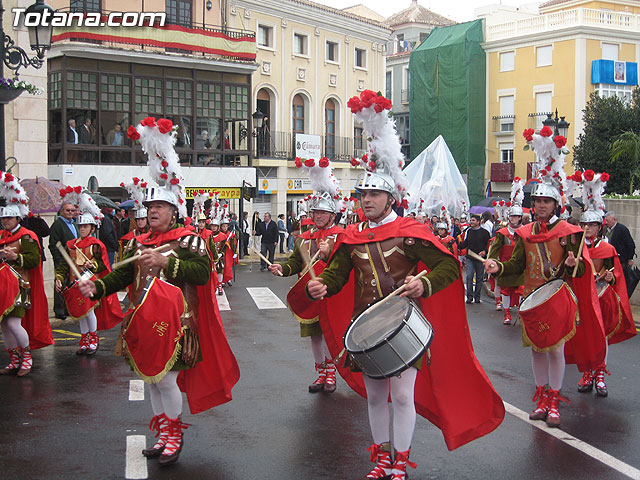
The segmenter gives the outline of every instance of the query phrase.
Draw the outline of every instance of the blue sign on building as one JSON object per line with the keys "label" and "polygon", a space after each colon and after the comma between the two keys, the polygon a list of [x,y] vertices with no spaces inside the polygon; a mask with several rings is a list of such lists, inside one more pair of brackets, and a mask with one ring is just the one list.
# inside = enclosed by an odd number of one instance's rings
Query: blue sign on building
{"label": "blue sign on building", "polygon": [[601,84],[624,85],[633,86],[638,85],[638,64],[633,62],[628,62],[599,59],[592,61],[591,84]]}

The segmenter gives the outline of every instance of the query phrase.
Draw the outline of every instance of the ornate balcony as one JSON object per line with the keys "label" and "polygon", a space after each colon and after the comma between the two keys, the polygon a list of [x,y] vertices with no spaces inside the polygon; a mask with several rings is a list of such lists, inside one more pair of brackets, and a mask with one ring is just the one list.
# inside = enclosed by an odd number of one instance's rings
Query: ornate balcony
{"label": "ornate balcony", "polygon": [[491,182],[500,182],[505,183],[513,181],[515,172],[515,164],[512,162],[507,162],[503,163],[491,163],[491,173],[490,178]]}

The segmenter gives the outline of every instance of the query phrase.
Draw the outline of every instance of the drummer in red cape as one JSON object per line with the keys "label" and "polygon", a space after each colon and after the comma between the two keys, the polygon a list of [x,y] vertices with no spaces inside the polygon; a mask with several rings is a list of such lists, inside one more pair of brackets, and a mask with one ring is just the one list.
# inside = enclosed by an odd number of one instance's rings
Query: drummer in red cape
{"label": "drummer in red cape", "polygon": [[[309,175],[314,193],[308,201],[310,208],[310,217],[313,222],[313,226],[299,235],[295,241],[294,250],[286,263],[270,265],[269,271],[275,275],[291,276],[307,271],[312,260],[315,274],[321,273],[334,248],[337,236],[345,230],[335,224],[336,213],[342,208],[338,182],[332,173],[332,168],[327,157],[318,160],[296,158],[296,167],[306,170]],[[332,356],[324,339],[320,325],[320,315],[327,315],[328,309],[321,308],[320,302],[313,302],[308,299],[305,292],[305,285],[310,278],[310,272],[304,274],[292,288],[287,296],[288,303],[293,315],[300,323],[300,337],[311,337],[311,348],[318,377],[308,388],[310,393],[323,392],[333,393],[336,389],[336,368]]]}
{"label": "drummer in red cape", "polygon": [[[510,204],[506,206],[506,210],[508,218],[508,224],[497,231],[488,253],[488,258],[493,259],[497,259],[504,262],[511,258],[517,239],[516,231],[521,225],[523,212],[521,204],[524,197],[522,180],[517,176],[512,184],[511,199]],[[524,277],[524,271],[517,274],[509,276],[503,276],[497,279],[497,297],[501,297],[500,305],[504,311],[504,316],[503,325],[510,325],[512,321],[511,308],[519,305],[521,296],[523,291]],[[499,212],[499,206],[495,209]]]}
{"label": "drummer in red cape", "polygon": [[[601,315],[591,271],[588,250],[581,248],[582,229],[556,217],[556,212],[561,207],[566,189],[566,177],[563,171],[566,140],[561,136],[552,137],[551,129],[546,126],[537,134],[532,130],[525,130],[525,136],[537,155],[537,170],[541,178],[532,191],[536,217],[536,221],[519,228],[516,232],[518,238],[511,259],[505,262],[493,259],[484,260],[486,272],[499,276],[514,275],[524,272],[524,299],[520,305],[523,345],[532,347],[532,366],[536,387],[533,399],[538,404],[529,417],[533,420],[545,420],[549,427],[558,427],[561,423],[558,403],[569,400],[560,395],[565,371],[565,363],[576,363],[579,369],[596,368],[604,359],[606,344]],[[576,315],[579,310],[579,326]]]}
{"label": "drummer in red cape", "polygon": [[[339,238],[336,250],[328,266],[318,277],[307,284],[308,295],[316,300],[329,297],[343,290],[350,290],[354,303],[352,314],[343,314],[338,308],[330,313],[331,322],[322,328],[330,348],[341,339],[353,317],[357,325],[359,316],[375,303],[401,285],[408,284],[402,296],[414,299],[433,325],[434,338],[431,348],[410,364],[386,378],[373,378],[374,374],[363,374],[372,436],[371,459],[376,465],[364,478],[405,480],[407,466],[416,467],[409,459],[417,412],[441,428],[448,448],[454,449],[494,430],[504,418],[504,406],[474,355],[464,310],[464,290],[459,263],[428,229],[414,220],[398,217],[391,207],[400,202],[409,182],[401,171],[404,161],[399,140],[388,111],[391,107],[390,101],[368,90],[349,101],[349,106],[363,124],[370,157],[364,166],[367,170],[356,185],[366,219],[360,223],[349,226]],[[356,362],[350,353],[346,360],[355,371],[364,366]],[[393,440],[390,433],[389,397],[393,411]],[[426,268],[429,272],[419,280],[411,282],[415,275]],[[396,318],[400,325],[404,318]]]}
{"label": "drummer in red cape", "polygon": [[[55,289],[63,292],[69,314],[75,320],[79,320],[81,336],[77,355],[94,355],[99,348],[99,340],[97,330],[108,330],[121,322],[123,317],[119,302],[116,292],[104,298],[98,302],[88,301],[79,290],[75,276],[66,262],[61,262],[56,269]],[[88,274],[87,279],[96,275],[101,279],[111,271],[106,249],[102,242],[93,236],[103,216],[98,207],[88,193],[82,193],[82,186],[74,188],[70,187],[61,191],[64,203],[69,203],[78,207],[80,214],[76,222],[79,238],[68,241],[65,247],[70,257],[82,274]]]}
{"label": "drummer in red cape", "polygon": [[132,239],[125,249],[124,260],[130,262],[119,266],[102,280],[78,282],[86,297],[98,299],[131,285],[131,308],[126,312],[119,344],[131,368],[148,384],[153,412],[150,428],[157,431],[155,445],[142,451],[146,457],[157,458],[162,467],[177,462],[183,443],[183,431],[189,425],[181,421],[182,405],[181,391],[185,391],[192,415],[232,400],[230,391],[239,378],[239,370],[234,356],[227,342],[219,311],[212,292],[210,273],[210,261],[204,241],[193,232],[177,224],[178,215],[186,217],[186,204],[178,156],[174,149],[175,131],[170,120],[147,117],[137,128],[131,126],[127,135],[134,140],[139,140],[148,156],[151,175],[159,186],[148,188],[144,203],[148,210],[149,232]]}
{"label": "drummer in red cape", "polygon": [[0,291],[0,323],[5,349],[9,354],[10,362],[0,370],[0,375],[15,373],[20,377],[27,375],[31,371],[33,364],[31,349],[38,349],[54,343],[48,316],[48,306],[44,288],[39,242],[36,234],[20,225],[20,220],[29,214],[28,198],[19,182],[12,174],[0,172],[0,197],[8,204],[0,209],[0,217],[2,228],[0,232],[0,281],[3,287]]}
{"label": "drummer in red cape", "polygon": [[582,184],[582,198],[585,209],[580,218],[580,224],[585,232],[585,240],[592,263],[607,342],[607,352],[603,363],[594,369],[585,369],[578,385],[578,391],[583,393],[592,391],[594,387],[598,396],[608,396],[608,390],[605,381],[605,374],[610,374],[607,368],[610,345],[626,340],[636,335],[636,330],[628,298],[625,279],[615,248],[601,237],[605,205],[602,196],[609,177],[607,173],[596,173],[589,169],[583,173],[578,171],[567,180]]}

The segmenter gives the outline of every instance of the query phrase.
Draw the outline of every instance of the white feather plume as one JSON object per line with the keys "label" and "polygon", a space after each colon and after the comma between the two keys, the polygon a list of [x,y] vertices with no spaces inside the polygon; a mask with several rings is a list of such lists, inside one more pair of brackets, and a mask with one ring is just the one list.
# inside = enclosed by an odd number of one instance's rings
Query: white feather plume
{"label": "white feather plume", "polygon": [[512,184],[511,192],[510,197],[512,206],[515,205],[522,206],[524,198],[524,183],[522,179],[516,176]]}
{"label": "white feather plume", "polygon": [[126,189],[129,194],[131,200],[133,200],[135,209],[138,210],[144,207],[143,203],[145,195],[145,190],[147,186],[146,182],[142,179],[134,177],[131,182],[126,184],[122,183],[121,186]]}
{"label": "white feather plume", "polygon": [[199,215],[205,215],[205,202],[210,199],[210,193],[206,192],[199,193],[193,197],[194,203],[192,213],[192,218],[196,223]]}
{"label": "white feather plume", "polygon": [[16,205],[22,218],[29,214],[29,209],[28,205],[29,199],[17,178],[8,172],[0,172],[0,197],[5,199],[7,206],[12,205]]}

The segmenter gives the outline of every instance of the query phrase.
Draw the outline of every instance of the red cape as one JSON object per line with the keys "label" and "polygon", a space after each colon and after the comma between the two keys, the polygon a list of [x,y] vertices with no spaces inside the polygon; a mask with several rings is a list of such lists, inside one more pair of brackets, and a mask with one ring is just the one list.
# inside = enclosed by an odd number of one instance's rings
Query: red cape
{"label": "red cape", "polygon": [[[204,286],[197,286],[197,294],[199,299],[198,316],[198,330],[202,359],[195,367],[181,371],[178,377],[178,384],[181,390],[186,393],[191,413],[196,414],[232,400],[231,391],[238,380],[240,373],[235,357],[227,341],[220,313],[215,296],[214,283],[210,275],[209,281]],[[197,234],[183,227],[178,227],[167,232],[151,237],[151,232],[135,238],[145,245],[154,246],[189,235]]]}
{"label": "red cape", "polygon": [[[505,413],[504,405],[475,356],[467,323],[464,302],[464,286],[461,274],[458,279],[432,297],[420,300],[419,305],[434,328],[434,340],[430,347],[432,357],[430,366],[424,363],[418,373],[415,388],[415,402],[417,412],[441,429],[447,446],[451,451],[496,429],[503,420]],[[339,238],[339,244],[360,244],[400,237],[413,237],[428,241],[445,254],[453,256],[423,224],[411,219],[400,217],[395,221],[372,229],[366,228],[359,232],[358,224],[350,225]],[[334,356],[343,349],[342,338],[351,320],[352,310],[343,304],[331,311],[330,321],[320,321],[331,352]],[[354,299],[353,271],[349,281],[342,290],[348,290]],[[421,262],[417,268],[426,269]]]}
{"label": "red cape", "polygon": [[[565,345],[565,358],[567,363],[576,364],[580,371],[597,368],[604,361],[607,344],[600,307],[592,270],[589,252],[587,248],[583,246],[582,255],[586,269],[583,275],[572,279],[572,289],[578,300],[579,324],[576,329],[576,334]],[[545,242],[557,238],[576,234],[578,239],[582,239],[583,230],[578,226],[572,225],[565,221],[561,220],[551,230],[535,235],[531,234],[533,226],[536,222],[532,222],[517,229],[515,233],[523,239],[527,239],[535,243]]]}
{"label": "red cape", "polygon": [[[117,293],[114,293],[100,300],[100,306],[94,310],[97,320],[97,330],[108,330],[119,324],[123,319],[123,315],[117,295]],[[106,269],[96,275],[100,279],[104,278],[107,274],[111,272],[111,269],[106,248],[100,240],[92,236],[88,236],[83,239],[79,240],[74,239],[67,242],[66,246],[69,251],[78,247],[82,249],[94,245],[98,245],[101,250],[101,259]]]}
{"label": "red cape", "polygon": [[[38,266],[30,270],[31,297],[32,307],[27,309],[22,321],[22,325],[28,333],[31,349],[36,349],[54,344],[51,327],[48,315],[48,303],[44,288],[42,261]],[[33,232],[21,226],[14,235],[10,235],[8,231],[4,230],[0,231],[0,245],[12,243],[26,235],[33,239],[40,249],[40,244],[37,235]]]}
{"label": "red cape", "polygon": [[602,240],[595,248],[589,248],[590,258],[597,259],[613,258],[614,264],[614,276],[616,281],[612,286],[620,298],[622,313],[622,323],[619,329],[609,340],[609,345],[615,344],[630,338],[636,335],[636,329],[629,302],[624,274],[615,248],[610,244]]}
{"label": "red cape", "polygon": [[220,231],[214,238],[214,242],[224,242],[226,246],[224,253],[224,265],[222,283],[225,283],[233,279],[233,269],[234,261],[233,257],[234,253],[229,240],[231,237],[228,232],[226,233]]}

